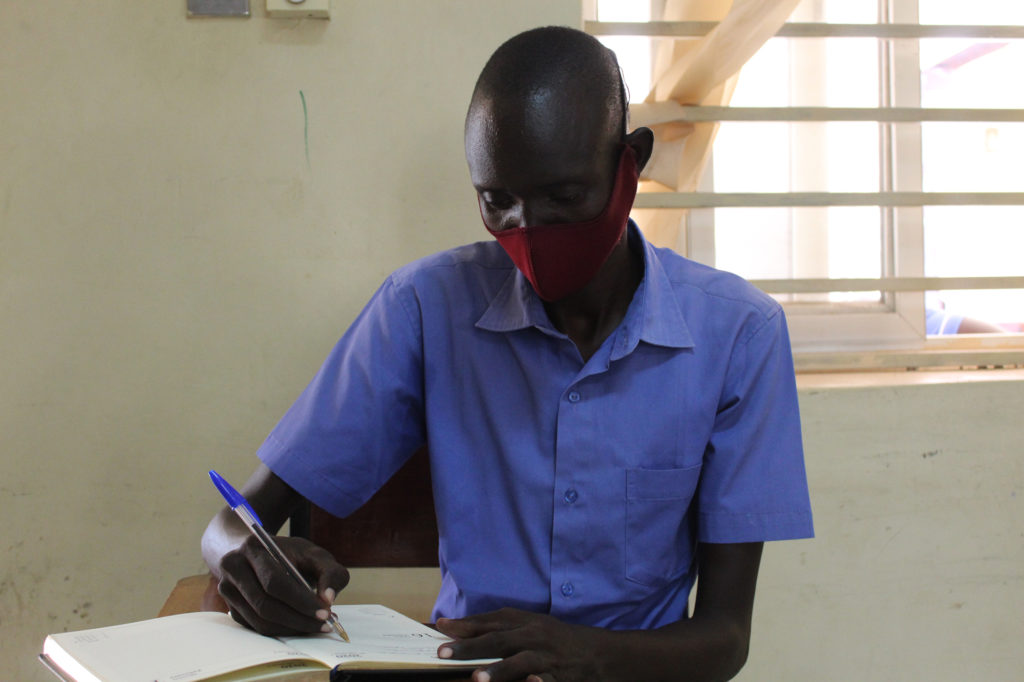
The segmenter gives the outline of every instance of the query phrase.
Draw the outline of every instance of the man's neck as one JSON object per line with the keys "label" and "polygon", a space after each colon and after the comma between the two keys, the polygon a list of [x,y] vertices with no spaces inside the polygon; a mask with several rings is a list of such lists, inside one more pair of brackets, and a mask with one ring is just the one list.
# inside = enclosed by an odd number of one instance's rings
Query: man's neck
{"label": "man's neck", "polygon": [[586,362],[623,320],[644,272],[644,259],[639,241],[632,238],[628,230],[626,234],[592,281],[579,291],[561,300],[544,304],[549,318],[556,328],[567,335],[574,342]]}

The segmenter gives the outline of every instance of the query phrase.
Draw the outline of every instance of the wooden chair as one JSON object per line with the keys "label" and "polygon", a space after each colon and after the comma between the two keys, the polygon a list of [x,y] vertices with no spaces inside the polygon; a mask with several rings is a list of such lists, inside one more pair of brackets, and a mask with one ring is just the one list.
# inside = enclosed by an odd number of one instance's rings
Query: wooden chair
{"label": "wooden chair", "polygon": [[436,517],[431,487],[429,459],[425,448],[421,448],[364,506],[345,519],[338,519],[322,509],[307,502],[291,519],[291,534],[308,538],[327,549],[346,567],[438,567],[438,537]]}
{"label": "wooden chair", "polygon": [[[308,538],[329,550],[344,565],[352,570],[351,588],[361,587],[362,593],[376,597],[399,588],[398,600],[414,603],[414,607],[398,608],[412,617],[426,621],[429,615],[429,602],[436,594],[437,571],[419,571],[396,578],[392,568],[436,568],[438,564],[438,533],[432,493],[428,455],[425,448],[419,450],[363,507],[345,519],[340,519],[307,501],[290,519],[290,534]],[[180,579],[158,615],[204,610],[228,611],[217,590],[216,582],[209,573]]]}

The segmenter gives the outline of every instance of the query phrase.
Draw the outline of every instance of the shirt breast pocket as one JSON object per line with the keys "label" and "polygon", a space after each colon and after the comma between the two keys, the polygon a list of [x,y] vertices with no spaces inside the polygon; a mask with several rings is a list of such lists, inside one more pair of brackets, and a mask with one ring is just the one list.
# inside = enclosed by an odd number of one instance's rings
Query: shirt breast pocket
{"label": "shirt breast pocket", "polygon": [[694,523],[689,510],[699,477],[701,465],[678,469],[626,469],[626,484],[625,573],[628,580],[645,585],[659,585],[677,578],[689,569],[693,557]]}

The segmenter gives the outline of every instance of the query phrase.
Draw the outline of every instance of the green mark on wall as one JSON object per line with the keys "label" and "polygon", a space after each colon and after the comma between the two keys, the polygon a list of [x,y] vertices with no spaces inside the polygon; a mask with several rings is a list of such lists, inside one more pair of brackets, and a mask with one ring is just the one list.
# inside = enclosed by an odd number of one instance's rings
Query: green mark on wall
{"label": "green mark on wall", "polygon": [[307,168],[311,168],[309,149],[309,137],[308,110],[306,100],[303,92],[301,89],[299,92],[303,110],[304,118],[304,132],[305,154],[307,164]]}

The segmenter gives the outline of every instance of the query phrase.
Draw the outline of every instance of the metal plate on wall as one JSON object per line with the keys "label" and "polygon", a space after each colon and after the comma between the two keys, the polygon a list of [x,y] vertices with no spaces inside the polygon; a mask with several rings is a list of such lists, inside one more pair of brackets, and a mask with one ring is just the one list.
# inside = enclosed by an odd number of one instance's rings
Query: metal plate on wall
{"label": "metal plate on wall", "polygon": [[250,0],[187,0],[187,4],[188,16],[231,16],[246,17],[250,16]]}

